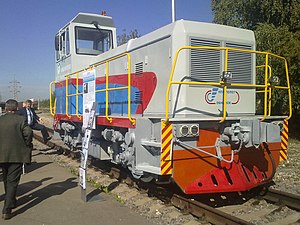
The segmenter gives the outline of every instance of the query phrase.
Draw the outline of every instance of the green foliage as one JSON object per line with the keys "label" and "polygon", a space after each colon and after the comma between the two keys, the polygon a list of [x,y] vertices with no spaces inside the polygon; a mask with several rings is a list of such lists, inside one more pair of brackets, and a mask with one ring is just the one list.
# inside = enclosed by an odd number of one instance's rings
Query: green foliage
{"label": "green foliage", "polygon": [[[285,57],[288,61],[290,81],[292,91],[293,109],[295,112],[299,112],[300,104],[299,100],[300,94],[300,10],[300,0],[238,0],[212,0],[211,4],[214,17],[214,22],[217,23],[254,30],[256,36],[257,50],[270,52]],[[282,104],[287,102],[287,95],[281,91],[276,91],[273,96],[275,99],[274,110],[278,113],[283,108],[287,109],[287,106]],[[279,66],[279,62],[270,62],[272,65],[272,74],[281,77],[285,76],[283,68]],[[281,79],[281,86],[286,84],[282,81],[285,79]]]}
{"label": "green foliage", "polygon": [[[41,99],[43,100],[39,100],[39,109],[45,111],[49,111],[50,103],[50,99]],[[52,96],[52,105],[54,105],[56,97],[55,94],[55,92],[53,92],[51,98]]]}
{"label": "green foliage", "polygon": [[49,111],[49,107],[50,101],[49,99],[41,99],[43,100],[39,100],[39,109],[42,110],[48,109]]}
{"label": "green foliage", "polygon": [[[300,31],[293,32],[289,31],[288,26],[284,26],[276,28],[274,25],[265,23],[263,24],[257,24],[255,32],[257,40],[257,48],[261,50],[272,52],[276,54],[280,55],[286,58],[288,62],[289,71],[291,88],[292,89],[293,107],[294,111],[299,111],[300,83]],[[282,96],[277,98],[277,102],[279,105],[286,101],[286,99],[281,99],[287,96],[282,97]],[[277,72],[284,73],[284,71],[278,71],[278,64],[271,67],[275,68],[273,73]],[[286,85],[285,83],[281,83],[282,85]]]}
{"label": "green foliage", "polygon": [[254,29],[257,24],[262,23],[272,24],[276,27],[284,26],[288,26],[291,31],[295,31],[300,29],[300,23],[299,19],[300,11],[300,4],[299,0],[234,0],[212,0],[211,4],[214,17],[214,22],[217,23],[238,27],[250,29]]}
{"label": "green foliage", "polygon": [[124,29],[122,34],[117,36],[117,40],[118,46],[119,46],[126,43],[131,39],[137,38],[141,36],[140,35],[136,29],[132,31],[130,31],[128,35],[126,32],[126,29]]}

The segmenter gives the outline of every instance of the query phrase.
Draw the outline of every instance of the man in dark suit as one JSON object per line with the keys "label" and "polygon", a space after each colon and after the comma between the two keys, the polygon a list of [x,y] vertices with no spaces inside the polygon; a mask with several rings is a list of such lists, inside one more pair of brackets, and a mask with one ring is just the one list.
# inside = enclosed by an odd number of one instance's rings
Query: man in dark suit
{"label": "man in dark suit", "polygon": [[45,126],[39,123],[41,120],[41,118],[37,116],[34,109],[30,107],[32,106],[32,100],[26,100],[25,105],[25,107],[23,107],[16,113],[23,116],[24,116],[26,120],[30,127],[34,130],[40,130],[42,134],[44,142],[45,143],[51,139],[51,138],[49,135]]}
{"label": "man in dark suit", "polygon": [[7,114],[0,116],[0,166],[2,170],[3,179],[5,192],[5,199],[3,208],[2,213],[2,218],[6,220],[11,218],[12,209],[16,207],[16,193],[22,172],[22,167],[23,163],[31,163],[32,140],[33,134],[32,130],[27,123],[25,119],[22,116],[14,114],[16,113],[18,104],[16,100],[11,99],[6,101],[5,108]]}

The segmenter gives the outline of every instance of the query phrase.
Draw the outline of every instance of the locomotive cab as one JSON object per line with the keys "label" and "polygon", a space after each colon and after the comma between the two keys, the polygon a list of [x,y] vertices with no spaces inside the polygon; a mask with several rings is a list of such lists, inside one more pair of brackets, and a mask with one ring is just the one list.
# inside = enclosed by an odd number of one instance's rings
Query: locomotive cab
{"label": "locomotive cab", "polygon": [[88,67],[90,63],[96,61],[96,57],[116,47],[117,46],[116,35],[116,30],[112,18],[107,16],[83,13],[79,13],[76,17],[71,20],[68,24],[58,31],[55,37],[56,77],[56,81],[61,79],[65,76],[73,71],[77,71],[83,68]]}

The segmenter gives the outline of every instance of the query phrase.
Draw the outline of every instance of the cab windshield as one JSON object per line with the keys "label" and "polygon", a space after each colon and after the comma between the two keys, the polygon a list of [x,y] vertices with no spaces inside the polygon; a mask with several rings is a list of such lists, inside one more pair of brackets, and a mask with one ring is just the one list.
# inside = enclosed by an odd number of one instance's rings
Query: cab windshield
{"label": "cab windshield", "polygon": [[102,30],[92,28],[76,27],[75,26],[76,42],[76,53],[78,54],[91,55],[98,55],[111,49],[112,47],[112,32],[108,30]]}

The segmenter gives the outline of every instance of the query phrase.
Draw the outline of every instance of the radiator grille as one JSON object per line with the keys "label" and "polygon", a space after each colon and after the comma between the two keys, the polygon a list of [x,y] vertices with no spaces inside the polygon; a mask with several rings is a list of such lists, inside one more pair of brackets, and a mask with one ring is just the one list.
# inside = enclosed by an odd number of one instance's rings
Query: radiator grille
{"label": "radiator grille", "polygon": [[[205,49],[201,50],[195,49],[191,49],[190,54],[190,74],[191,80],[195,81],[214,82],[220,82],[220,76],[223,70],[223,63],[224,51],[216,50],[209,50]],[[252,60],[253,54],[235,51],[229,51],[228,56],[228,71],[232,72],[233,76],[232,83],[253,83],[252,76],[253,71],[252,66]],[[218,41],[206,40],[204,39],[191,38],[191,46],[205,46],[220,47],[222,42]],[[251,45],[247,45],[232,43],[226,43],[225,47],[245,49],[250,50],[252,49]]]}
{"label": "radiator grille", "polygon": [[[252,83],[252,57],[253,57],[251,53],[240,52],[236,51],[229,51],[228,56],[228,71],[232,72],[233,77],[232,79],[232,83],[244,83],[244,84],[248,83],[248,84]],[[226,43],[226,47],[235,48],[237,48],[251,50],[251,46],[230,43]]]}
{"label": "radiator grille", "polygon": [[[197,49],[191,49],[190,54],[191,63],[190,66],[190,73],[191,79],[195,81],[214,82],[218,82],[220,79],[221,69],[220,71],[221,63],[220,65],[221,59],[221,51],[217,50],[209,50],[205,49],[201,50]],[[191,41],[191,46],[205,46],[220,47],[220,42],[216,41],[207,40],[192,38]]]}

